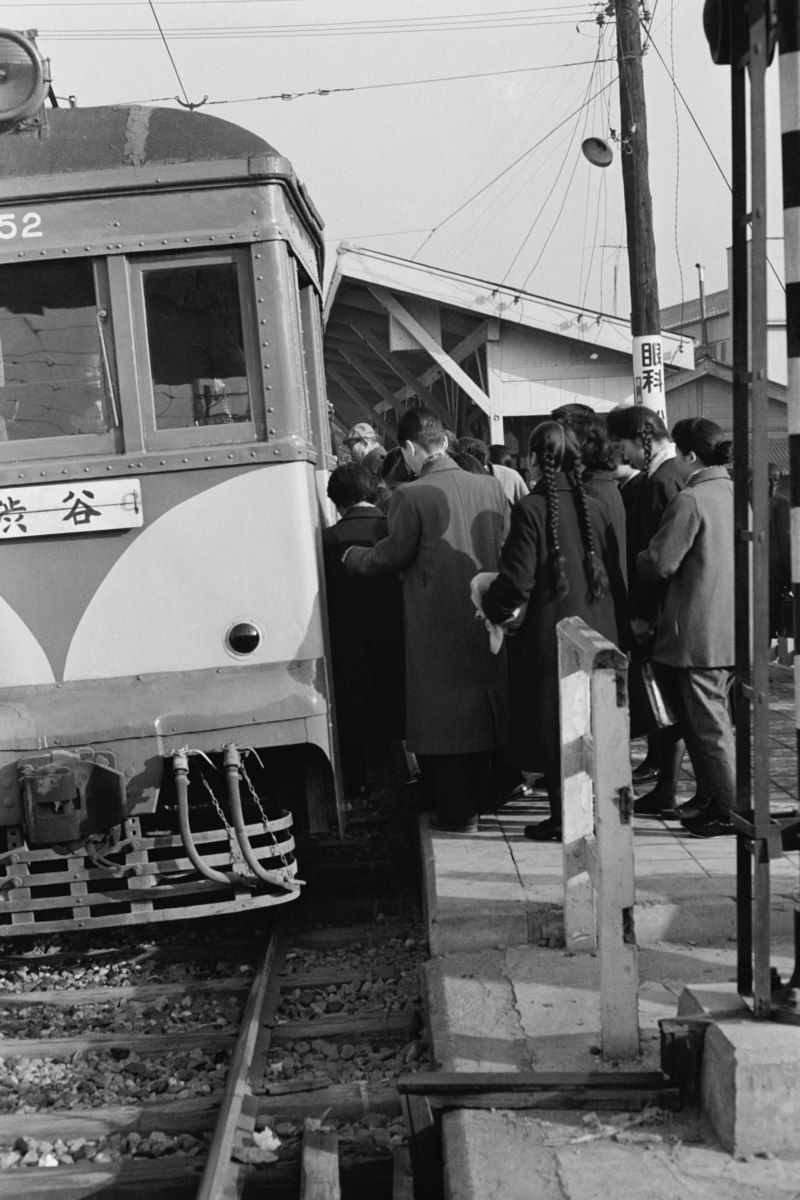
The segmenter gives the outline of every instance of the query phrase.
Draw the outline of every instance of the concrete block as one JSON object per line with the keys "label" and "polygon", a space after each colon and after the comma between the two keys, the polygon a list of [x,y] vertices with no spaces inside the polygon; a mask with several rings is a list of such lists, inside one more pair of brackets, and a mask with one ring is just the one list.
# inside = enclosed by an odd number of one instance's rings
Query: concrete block
{"label": "concrete block", "polygon": [[733,1017],[743,1017],[750,1011],[738,993],[735,984],[728,982],[722,983],[709,983],[698,985],[687,985],[680,995],[677,1011],[677,1017],[704,1015],[718,1019]]}
{"label": "concrete block", "polygon": [[461,836],[433,833],[423,818],[420,823],[425,904],[430,950],[433,955],[513,944],[527,943],[529,935],[526,897],[506,842],[494,834],[476,834]]}
{"label": "concrete block", "polygon": [[703,1107],[723,1147],[735,1155],[769,1154],[789,1158],[800,1158],[800,1027],[755,1020],[751,1018],[710,1025],[706,1035],[701,1073],[701,1095]]}

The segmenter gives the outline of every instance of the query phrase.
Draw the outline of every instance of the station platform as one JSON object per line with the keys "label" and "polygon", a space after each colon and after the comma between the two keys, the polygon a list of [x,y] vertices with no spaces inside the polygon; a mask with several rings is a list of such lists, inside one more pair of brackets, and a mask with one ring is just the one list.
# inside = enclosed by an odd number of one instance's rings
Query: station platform
{"label": "station platform", "polygon": [[[562,847],[558,844],[526,841],[523,826],[546,816],[545,797],[516,801],[481,821],[477,834],[461,835],[435,832],[420,818],[426,913],[431,958],[426,967],[426,994],[432,1064],[437,1071],[568,1072],[658,1071],[660,1064],[659,1020],[675,1016],[686,987],[698,994],[736,993],[735,838],[690,838],[676,822],[637,819],[634,840],[641,1052],[632,1062],[606,1061],[600,1055],[599,959],[594,955],[567,953],[563,940]],[[765,1155],[743,1141],[733,1154],[722,1149],[706,1119],[698,1111],[633,1113],[461,1109],[442,1118],[447,1200],[588,1200],[622,1193],[629,1200],[701,1200],[789,1200],[800,1195],[800,1136],[789,1135],[787,1153]],[[771,683],[771,806],[783,812],[796,806],[796,747],[792,674],[777,668]],[[793,912],[799,885],[797,853],[772,860],[772,962],[786,981],[794,969]],[[800,1056],[800,1029],[782,1027],[783,1034]],[[782,1112],[794,1131],[800,1127],[793,1104]],[[692,796],[694,783],[686,770],[681,799]]]}

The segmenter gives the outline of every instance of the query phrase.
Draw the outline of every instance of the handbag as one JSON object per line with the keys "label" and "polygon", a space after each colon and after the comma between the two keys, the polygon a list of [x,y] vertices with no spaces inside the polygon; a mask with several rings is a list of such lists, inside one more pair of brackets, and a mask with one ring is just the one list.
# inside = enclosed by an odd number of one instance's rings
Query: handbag
{"label": "handbag", "polygon": [[629,702],[630,736],[634,738],[643,736],[656,730],[671,727],[677,723],[677,718],[662,680],[659,676],[657,664],[648,658],[634,659],[629,664]]}

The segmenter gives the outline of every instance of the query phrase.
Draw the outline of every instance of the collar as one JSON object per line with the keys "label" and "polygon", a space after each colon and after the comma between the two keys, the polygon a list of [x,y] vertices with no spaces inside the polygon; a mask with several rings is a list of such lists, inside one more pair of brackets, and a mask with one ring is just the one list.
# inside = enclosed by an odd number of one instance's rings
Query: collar
{"label": "collar", "polygon": [[689,477],[686,483],[686,487],[693,487],[700,483],[711,480],[724,478],[730,481],[730,476],[726,467],[719,465],[711,465],[713,466],[702,467],[694,471]]}
{"label": "collar", "polygon": [[359,502],[350,507],[341,517],[340,520],[357,519],[375,514],[383,516],[383,514],[377,506],[367,502]]}
{"label": "collar", "polygon": [[650,462],[647,474],[649,479],[653,475],[658,468],[665,462],[675,458],[677,450],[674,442],[669,442],[654,455]]}
{"label": "collar", "polygon": [[461,470],[457,463],[446,453],[444,455],[429,460],[423,465],[418,478],[422,478],[428,474],[437,471],[454,469]]}

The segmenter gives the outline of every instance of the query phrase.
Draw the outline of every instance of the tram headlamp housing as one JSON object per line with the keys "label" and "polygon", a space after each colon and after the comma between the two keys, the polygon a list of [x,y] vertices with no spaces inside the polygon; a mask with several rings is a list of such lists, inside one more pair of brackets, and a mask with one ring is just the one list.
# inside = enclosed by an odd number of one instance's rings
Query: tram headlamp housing
{"label": "tram headlamp housing", "polygon": [[249,621],[238,621],[227,630],[225,637],[226,648],[233,654],[238,657],[248,656],[255,652],[261,643],[262,635],[257,625]]}
{"label": "tram headlamp housing", "polygon": [[0,29],[0,123],[6,124],[22,120],[36,112],[43,104],[49,81],[44,62],[32,38],[12,30]]}

